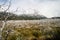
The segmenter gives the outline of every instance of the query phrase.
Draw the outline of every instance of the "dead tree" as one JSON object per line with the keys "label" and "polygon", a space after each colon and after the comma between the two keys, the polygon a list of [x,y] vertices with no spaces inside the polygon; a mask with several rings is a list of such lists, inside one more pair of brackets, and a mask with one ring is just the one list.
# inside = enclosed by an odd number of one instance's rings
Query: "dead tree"
{"label": "dead tree", "polygon": [[[10,9],[11,5],[11,0],[8,1],[9,4],[7,5],[7,9],[5,9],[1,8],[5,5],[7,4],[5,3],[1,5],[0,4],[0,9],[4,10],[1,12],[6,13],[8,14],[6,15],[4,15],[4,20],[2,21],[3,23],[2,27],[0,29],[0,40],[2,40],[2,33],[4,30],[3,29],[5,28],[7,20],[10,16],[11,16],[13,15],[9,13],[11,12],[6,12]],[[8,34],[13,30],[9,29],[11,30],[7,30],[6,33],[7,33],[6,36],[4,40],[7,40]],[[15,11],[12,12],[14,13],[18,11],[18,7]]]}
{"label": "dead tree", "polygon": [[[6,24],[7,18],[12,15],[8,15],[10,14],[8,12],[7,16],[4,16],[4,20],[3,21],[2,20],[3,24],[0,30],[0,40],[2,40],[2,32]],[[1,12],[6,13],[7,13],[7,12],[9,9],[11,5],[11,0],[9,0],[9,4],[7,8],[7,9],[4,10],[5,9],[1,8],[5,5],[5,3],[1,5],[0,4],[0,9],[2,9],[3,11]]]}

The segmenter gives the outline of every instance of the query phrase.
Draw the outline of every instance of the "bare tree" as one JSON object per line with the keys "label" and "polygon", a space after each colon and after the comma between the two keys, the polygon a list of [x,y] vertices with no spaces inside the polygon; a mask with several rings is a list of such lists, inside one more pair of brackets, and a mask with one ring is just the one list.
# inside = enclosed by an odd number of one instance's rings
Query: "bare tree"
{"label": "bare tree", "polygon": [[[11,5],[11,1],[13,0],[9,0],[8,3],[7,8],[5,9],[3,8],[4,4],[5,6],[7,2],[6,2],[1,5],[0,4],[0,9],[4,10],[2,11],[4,14],[7,13],[7,15],[4,15],[4,20],[0,22],[3,22],[3,24],[1,28],[0,29],[0,40],[2,40],[2,33],[4,28],[5,28],[8,17],[12,16],[13,15],[9,13],[11,12],[6,12],[10,9]],[[8,34],[12,31],[10,30],[12,29],[6,31],[6,34],[7,32],[5,39],[3,40],[7,40]],[[13,10],[14,13],[18,11],[18,7],[14,12]],[[1,20],[2,20],[2,19],[1,18]]]}
{"label": "bare tree", "polygon": [[[6,15],[4,15],[4,18],[3,22],[2,20],[3,24],[0,30],[0,40],[2,40],[2,32],[6,24],[7,18],[12,15],[9,15],[9,12],[6,17]],[[7,13],[7,12],[11,6],[11,0],[7,1],[9,2],[9,5],[7,5],[8,6],[7,9],[4,10],[3,7],[5,4],[6,6],[6,2],[4,4],[0,5],[0,9],[2,9],[3,11],[1,12],[6,13]]]}

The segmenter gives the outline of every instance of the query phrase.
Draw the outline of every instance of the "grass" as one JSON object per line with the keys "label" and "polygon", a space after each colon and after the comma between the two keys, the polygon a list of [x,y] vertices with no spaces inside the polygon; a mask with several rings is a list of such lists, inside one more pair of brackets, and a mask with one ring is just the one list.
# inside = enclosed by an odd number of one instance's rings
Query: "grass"
{"label": "grass", "polygon": [[30,22],[25,21],[27,22],[23,21],[25,22],[7,22],[8,24],[7,23],[4,29],[2,34],[3,40],[56,40],[60,39],[60,27],[58,27],[59,25],[58,24],[60,23],[56,21],[52,22],[54,21],[50,22],[34,22],[36,21],[32,22],[28,21]]}

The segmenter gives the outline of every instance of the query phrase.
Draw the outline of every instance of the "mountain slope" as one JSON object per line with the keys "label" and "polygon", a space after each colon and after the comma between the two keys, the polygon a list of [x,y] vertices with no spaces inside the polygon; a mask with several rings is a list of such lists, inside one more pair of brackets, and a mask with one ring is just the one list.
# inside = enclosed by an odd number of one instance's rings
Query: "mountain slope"
{"label": "mountain slope", "polygon": [[22,14],[18,16],[18,15],[8,12],[0,12],[0,20],[4,20],[8,15],[8,20],[33,20],[44,19],[48,17],[42,16],[44,15],[34,14]]}

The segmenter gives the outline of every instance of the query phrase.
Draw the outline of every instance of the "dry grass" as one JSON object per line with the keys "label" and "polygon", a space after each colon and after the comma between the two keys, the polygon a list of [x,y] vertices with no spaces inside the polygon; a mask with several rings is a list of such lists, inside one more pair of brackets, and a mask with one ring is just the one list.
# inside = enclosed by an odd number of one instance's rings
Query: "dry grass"
{"label": "dry grass", "polygon": [[[2,35],[3,36],[3,40],[7,39],[8,40],[50,40],[54,37],[54,33],[58,34],[56,33],[59,33],[56,31],[59,31],[60,33],[60,31],[55,28],[59,28],[60,29],[59,25],[60,27],[60,19],[53,19],[55,20],[51,19],[46,19],[44,20],[27,20],[23,21],[25,20],[22,20],[18,21],[20,20],[16,21],[7,21],[7,22]],[[8,35],[7,33],[8,31]],[[7,34],[7,38],[6,36]],[[6,33],[6,31],[7,31],[7,32]]]}

